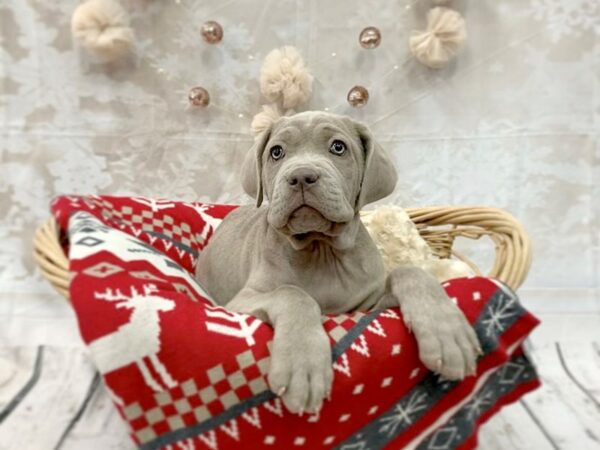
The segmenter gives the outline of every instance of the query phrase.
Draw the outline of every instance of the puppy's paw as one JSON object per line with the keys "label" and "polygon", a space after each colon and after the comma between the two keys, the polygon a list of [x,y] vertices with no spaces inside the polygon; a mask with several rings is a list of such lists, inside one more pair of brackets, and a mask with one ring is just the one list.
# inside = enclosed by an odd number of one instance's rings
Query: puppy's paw
{"label": "puppy's paw", "polygon": [[417,340],[420,358],[426,367],[450,380],[457,380],[476,373],[476,362],[481,350],[476,334],[462,312],[444,293],[436,297],[426,308],[420,307],[403,307],[402,311],[407,324],[412,330]]}
{"label": "puppy's paw", "polygon": [[333,377],[333,373],[329,340],[323,329],[319,326],[319,330],[306,331],[300,334],[292,333],[275,336],[268,377],[269,386],[273,392],[281,397],[285,405],[290,412],[302,415],[304,412],[313,413],[320,410],[324,399],[330,394]]}

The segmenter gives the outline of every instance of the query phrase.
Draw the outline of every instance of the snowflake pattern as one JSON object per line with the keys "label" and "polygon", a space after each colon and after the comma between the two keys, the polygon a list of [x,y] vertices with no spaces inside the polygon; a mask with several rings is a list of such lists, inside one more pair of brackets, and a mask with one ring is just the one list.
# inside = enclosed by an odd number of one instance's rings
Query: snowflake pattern
{"label": "snowflake pattern", "polygon": [[544,20],[550,32],[553,41],[558,42],[561,38],[572,35],[580,36],[583,31],[589,30],[600,36],[600,3],[595,0],[533,0],[530,7],[534,18],[537,20]]}
{"label": "snowflake pattern", "polygon": [[394,406],[392,414],[382,417],[378,422],[383,425],[379,429],[379,433],[385,433],[389,438],[397,433],[399,427],[403,428],[412,424],[416,420],[417,414],[427,408],[427,394],[422,392],[413,392],[406,402],[402,402]]}
{"label": "snowflake pattern", "polygon": [[471,401],[466,404],[464,408],[469,419],[470,420],[480,416],[482,412],[488,409],[494,402],[493,391],[488,388],[487,389],[483,389],[478,393],[474,397]]}
{"label": "snowflake pattern", "polygon": [[[519,386],[522,382],[527,381],[535,374],[535,369],[529,360],[525,356],[521,355],[513,358],[503,366],[494,372],[488,379],[477,394],[454,414],[454,415],[444,426],[420,443],[416,450],[445,450],[460,447],[461,443],[472,434],[479,418],[495,405],[500,397]],[[506,374],[507,368],[510,368],[511,376],[507,378]]]}
{"label": "snowflake pattern", "polygon": [[507,296],[503,294],[500,294],[502,299],[507,301],[499,301],[492,305],[486,310],[485,315],[481,322],[485,330],[486,337],[490,337],[501,332],[506,328],[506,324],[508,323],[519,314],[518,302],[516,298],[512,296]]}

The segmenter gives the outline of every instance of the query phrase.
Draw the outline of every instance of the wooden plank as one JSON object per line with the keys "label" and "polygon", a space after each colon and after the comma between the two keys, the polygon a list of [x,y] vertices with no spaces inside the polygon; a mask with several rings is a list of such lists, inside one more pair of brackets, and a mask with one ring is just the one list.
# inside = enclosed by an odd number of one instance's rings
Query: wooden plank
{"label": "wooden plank", "polygon": [[102,385],[95,393],[81,419],[65,441],[60,450],[79,450],[83,449],[96,450],[132,450],[136,448],[128,434],[125,424],[117,412],[107,391]]}
{"label": "wooden plank", "polygon": [[581,384],[584,389],[598,406],[600,406],[600,346],[593,342],[582,343],[578,342],[569,341],[565,342],[560,342],[558,350],[562,353],[564,363],[575,379]]}
{"label": "wooden plank", "polygon": [[551,443],[532,419],[521,403],[515,403],[504,408],[487,422],[480,430],[478,450],[484,450],[555,450]]}
{"label": "wooden plank", "polygon": [[554,343],[548,343],[534,348],[535,359],[538,363],[538,370],[543,383],[541,388],[529,394],[524,400],[524,404],[541,423],[558,447],[562,449],[600,449],[600,411],[594,403],[582,392],[565,371],[562,365]]}
{"label": "wooden plank", "polygon": [[595,341],[600,341],[599,333],[600,327],[600,314],[589,314],[562,313],[560,314],[536,314],[541,320],[541,325],[534,330],[531,336],[531,340],[534,345],[544,345],[549,343],[560,342],[562,345],[568,342],[587,343]]}
{"label": "wooden plank", "polygon": [[9,403],[13,402],[19,392],[23,390],[32,377],[36,360],[38,353],[38,348],[34,347],[0,347],[0,414],[8,415]]}
{"label": "wooden plank", "polygon": [[53,448],[58,442],[66,427],[72,419],[80,406],[93,378],[95,371],[85,355],[80,349],[63,349],[51,347],[46,347],[44,351],[40,377],[32,388],[0,426],[0,450],[24,449],[42,449]]}

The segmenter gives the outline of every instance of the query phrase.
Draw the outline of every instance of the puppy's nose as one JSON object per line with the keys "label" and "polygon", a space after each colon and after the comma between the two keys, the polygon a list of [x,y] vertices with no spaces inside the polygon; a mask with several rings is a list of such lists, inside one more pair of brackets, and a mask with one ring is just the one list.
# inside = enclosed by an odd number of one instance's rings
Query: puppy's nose
{"label": "puppy's nose", "polygon": [[289,185],[293,188],[297,189],[301,187],[308,188],[316,184],[319,178],[318,172],[313,169],[309,168],[298,168],[290,173],[287,177],[287,181]]}

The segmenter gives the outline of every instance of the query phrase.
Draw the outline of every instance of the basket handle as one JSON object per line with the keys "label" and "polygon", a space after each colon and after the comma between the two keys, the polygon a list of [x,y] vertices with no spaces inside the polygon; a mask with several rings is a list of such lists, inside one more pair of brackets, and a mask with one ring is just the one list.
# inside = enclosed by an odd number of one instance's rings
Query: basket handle
{"label": "basket handle", "polygon": [[[489,236],[495,244],[495,259],[493,267],[488,276],[499,279],[515,290],[523,283],[529,271],[531,264],[531,245],[529,237],[520,222],[515,219],[511,214],[501,209],[477,206],[457,206],[453,207],[434,207],[410,208],[405,211],[416,225],[422,235],[438,256],[447,258],[451,256],[454,238],[458,236],[473,239],[478,239],[482,236]],[[434,227],[438,227],[452,225],[452,229],[430,229]]]}

